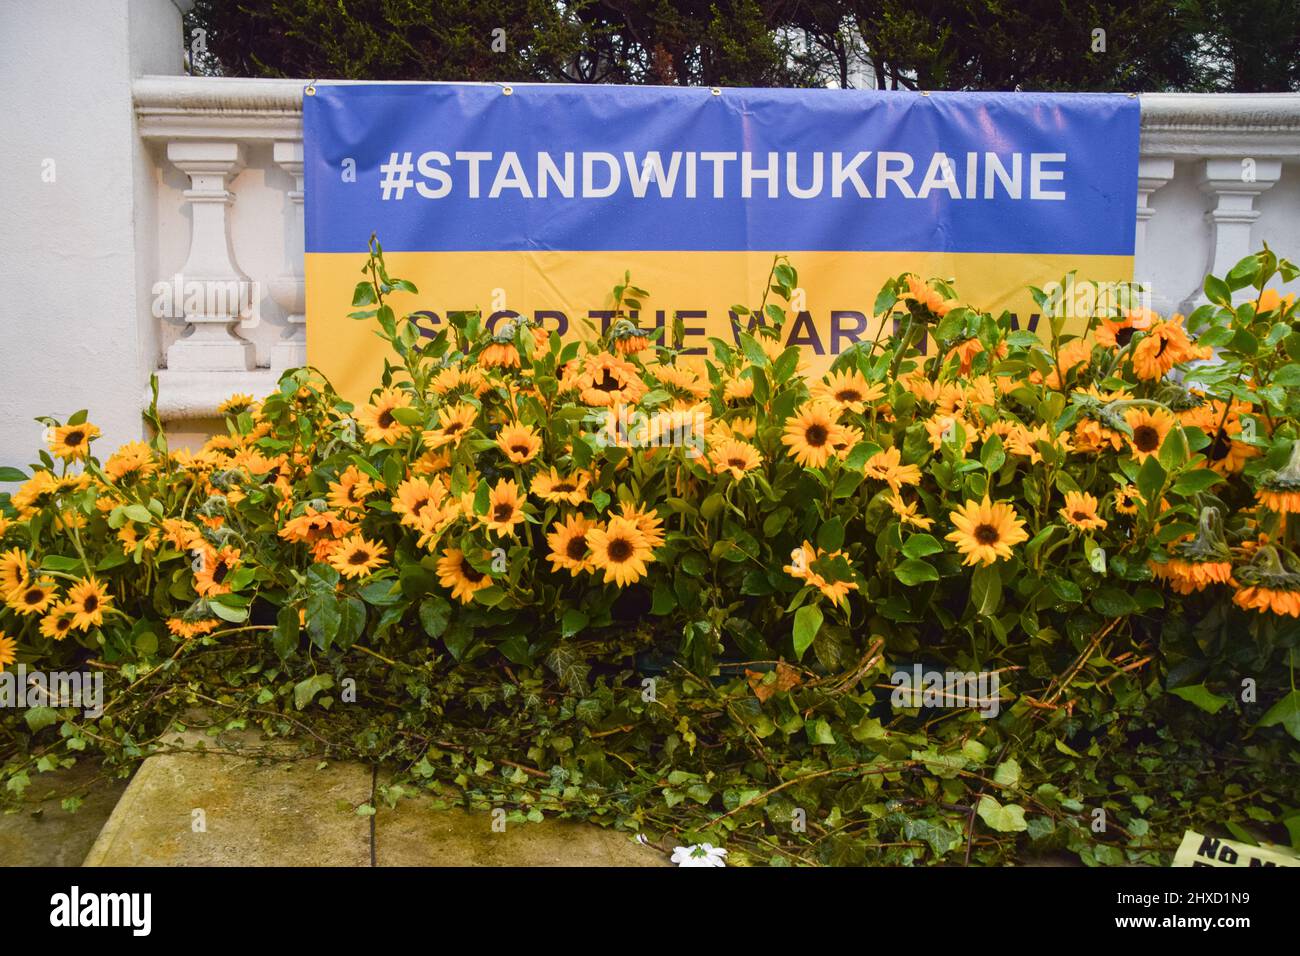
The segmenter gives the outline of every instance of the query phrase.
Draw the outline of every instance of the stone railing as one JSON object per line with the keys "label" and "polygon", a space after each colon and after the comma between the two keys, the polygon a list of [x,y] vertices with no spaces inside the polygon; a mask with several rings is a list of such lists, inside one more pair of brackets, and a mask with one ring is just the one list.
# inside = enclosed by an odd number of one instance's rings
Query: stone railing
{"label": "stone railing", "polygon": [[[262,394],[272,389],[281,369],[305,362],[303,262],[303,168],[301,106],[304,81],[145,76],[134,81],[133,93],[138,131],[156,164],[157,266],[147,296],[160,327],[144,339],[157,342],[161,414],[173,422],[191,420],[199,432],[224,398],[235,392]],[[1265,239],[1278,250],[1300,256],[1300,94],[1226,95],[1144,94],[1138,200],[1136,278],[1149,284],[1155,306],[1165,311],[1190,309],[1199,299],[1201,279],[1207,270],[1222,273]],[[229,288],[227,297],[185,296],[185,283],[195,281],[203,288]]]}

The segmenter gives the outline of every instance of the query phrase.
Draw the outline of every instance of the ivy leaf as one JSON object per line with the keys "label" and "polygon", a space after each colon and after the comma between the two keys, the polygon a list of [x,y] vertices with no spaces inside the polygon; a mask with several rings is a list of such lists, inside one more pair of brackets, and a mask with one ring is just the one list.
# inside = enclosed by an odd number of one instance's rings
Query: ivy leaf
{"label": "ivy leaf", "polygon": [[432,595],[421,602],[419,609],[420,623],[430,638],[438,638],[445,632],[450,618],[451,607],[448,601],[437,595]]}
{"label": "ivy leaf", "polygon": [[296,709],[300,711],[306,708],[319,693],[334,687],[334,681],[332,675],[325,673],[321,673],[308,678],[295,685],[294,690],[294,701]]}
{"label": "ivy leaf", "polygon": [[977,812],[981,819],[992,829],[998,832],[1022,832],[1028,829],[1028,825],[1025,819],[1024,810],[1021,806],[1014,804],[1003,805],[993,798],[986,795],[981,798],[977,808]]}
{"label": "ivy leaf", "polygon": [[579,653],[568,645],[562,643],[556,645],[546,657],[546,664],[556,675],[562,686],[571,691],[586,696],[588,692],[587,677],[590,667]]}
{"label": "ivy leaf", "polygon": [[1300,690],[1292,690],[1270,708],[1256,725],[1260,727],[1272,726],[1281,723],[1294,739],[1300,740]]}
{"label": "ivy leaf", "polygon": [[1193,704],[1200,709],[1213,715],[1229,703],[1229,699],[1215,694],[1202,683],[1199,684],[1170,689],[1170,693]]}

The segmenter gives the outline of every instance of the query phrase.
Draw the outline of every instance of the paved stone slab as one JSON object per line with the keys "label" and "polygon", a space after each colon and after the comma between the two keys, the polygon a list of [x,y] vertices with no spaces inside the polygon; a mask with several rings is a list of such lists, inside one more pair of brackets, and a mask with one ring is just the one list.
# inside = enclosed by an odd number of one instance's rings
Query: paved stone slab
{"label": "paved stone slab", "polygon": [[[128,784],[127,779],[105,777],[97,760],[83,759],[71,768],[34,775],[26,792],[22,807],[15,812],[0,814],[0,866],[80,866]],[[74,813],[61,807],[64,797],[79,796],[84,801]]]}
{"label": "paved stone slab", "polygon": [[375,827],[376,863],[381,866],[641,867],[670,865],[662,852],[636,844],[632,834],[582,822],[548,819],[538,823],[507,823],[503,832],[493,832],[491,812],[441,807],[436,800],[423,796],[403,799],[392,810],[381,802],[378,808]]}
{"label": "paved stone slab", "polygon": [[[86,858],[86,866],[194,865],[199,866],[370,866],[370,819],[353,811],[371,799],[373,775],[369,768],[355,763],[321,764],[316,760],[260,761],[241,756],[180,753],[155,755],[144,761]],[[204,831],[195,832],[195,810],[202,810]]]}

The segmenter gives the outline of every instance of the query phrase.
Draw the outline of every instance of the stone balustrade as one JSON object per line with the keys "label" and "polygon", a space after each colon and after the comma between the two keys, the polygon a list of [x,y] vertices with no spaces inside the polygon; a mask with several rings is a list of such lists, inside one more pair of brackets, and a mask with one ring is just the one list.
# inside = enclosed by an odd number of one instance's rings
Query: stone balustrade
{"label": "stone balustrade", "polygon": [[[160,411],[167,421],[191,420],[196,431],[215,414],[217,404],[234,391],[260,394],[271,390],[281,370],[305,362],[303,266],[303,167],[301,109],[304,81],[145,76],[135,80],[133,92],[138,132],[157,163],[158,266],[150,280],[161,288],[176,276],[234,290],[224,304],[188,300],[155,318],[162,326],[149,337],[159,343]],[[1200,281],[1207,270],[1221,274],[1264,240],[1280,251],[1300,257],[1300,94],[1226,95],[1142,94],[1142,133],[1138,193],[1135,279],[1149,283],[1154,304],[1163,311],[1186,311],[1201,301]]]}

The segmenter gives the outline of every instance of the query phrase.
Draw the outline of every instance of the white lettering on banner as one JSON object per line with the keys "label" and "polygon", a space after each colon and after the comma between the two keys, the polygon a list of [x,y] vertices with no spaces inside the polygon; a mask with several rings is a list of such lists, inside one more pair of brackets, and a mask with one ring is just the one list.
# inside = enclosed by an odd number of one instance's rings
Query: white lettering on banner
{"label": "white lettering on banner", "polygon": [[516,152],[428,150],[412,161],[412,152],[395,152],[379,167],[382,198],[402,200],[412,187],[420,198],[437,200],[453,196],[474,199],[545,199],[555,195],[567,198],[600,199],[625,194],[637,199],[756,198],[899,198],[925,200],[938,193],[952,200],[1064,201],[1067,197],[1066,152],[981,152],[915,154],[899,151],[815,152],[624,151],[621,156],[601,151],[523,154]]}

